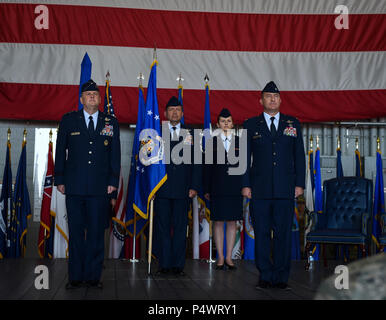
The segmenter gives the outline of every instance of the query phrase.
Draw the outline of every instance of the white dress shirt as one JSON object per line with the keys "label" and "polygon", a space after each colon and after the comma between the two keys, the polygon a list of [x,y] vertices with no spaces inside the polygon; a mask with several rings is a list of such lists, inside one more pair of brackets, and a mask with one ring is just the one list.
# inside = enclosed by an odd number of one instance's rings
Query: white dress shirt
{"label": "white dress shirt", "polygon": [[[263,114],[269,130],[270,130],[271,126],[271,118],[272,116],[264,112]],[[278,126],[280,117],[280,112],[279,112],[274,116],[275,120],[273,121],[276,128],[276,132],[278,130]]]}
{"label": "white dress shirt", "polygon": [[97,123],[98,118],[99,110],[93,114],[91,115],[87,113],[84,109],[83,107],[84,117],[85,117],[86,127],[88,128],[89,121],[90,121],[89,117],[92,116],[94,125],[94,130],[96,129]]}
{"label": "white dress shirt", "polygon": [[232,138],[232,134],[230,134],[227,136],[226,137],[222,131],[221,135],[220,135],[223,142],[224,147],[227,152],[229,152],[229,150],[231,143]]}
{"label": "white dress shirt", "polygon": [[[181,123],[178,123],[178,124],[174,126],[175,128],[176,127],[175,133],[176,133],[178,137],[179,135],[180,130],[181,126]],[[172,137],[173,135],[173,126],[172,126],[170,122],[167,124],[169,125],[169,129],[171,133]]]}

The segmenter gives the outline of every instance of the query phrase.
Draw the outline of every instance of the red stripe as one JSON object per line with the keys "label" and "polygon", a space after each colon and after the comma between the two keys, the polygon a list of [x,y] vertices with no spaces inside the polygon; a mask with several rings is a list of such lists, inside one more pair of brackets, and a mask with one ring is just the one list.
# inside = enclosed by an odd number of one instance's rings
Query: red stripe
{"label": "red stripe", "polygon": [[[369,118],[386,117],[386,109],[383,104],[386,99],[386,89],[379,90],[327,91],[281,91],[282,103],[281,112],[298,117],[300,121],[309,122],[369,119]],[[78,86],[34,84],[0,83],[0,119],[18,119],[59,121],[64,113],[77,110]],[[240,124],[247,118],[257,115],[261,112],[262,108],[259,103],[260,93],[256,91],[228,91],[211,89],[210,94],[211,122],[216,123],[217,114],[225,107],[229,109],[233,115],[235,123]],[[112,93],[115,113],[121,123],[130,123],[135,124],[137,119],[138,93],[138,88],[130,87],[112,87]],[[184,117],[187,124],[202,124],[204,120],[205,91],[184,89]],[[177,88],[175,89],[158,89],[157,93],[161,120],[164,120],[164,107],[172,95],[178,96]],[[102,103],[99,110],[103,110]]]}
{"label": "red stripe", "polygon": [[203,50],[304,52],[333,51],[386,51],[386,14],[357,14],[349,16],[349,30],[336,30],[334,22],[338,15],[264,14],[219,13],[171,11],[63,5],[48,5],[49,13],[49,30],[37,30],[33,24],[38,14],[34,14],[35,4],[8,4],[2,3],[0,7],[2,14],[0,21],[0,42],[72,44],[141,47],[153,48],[156,43],[157,48],[172,49]]}

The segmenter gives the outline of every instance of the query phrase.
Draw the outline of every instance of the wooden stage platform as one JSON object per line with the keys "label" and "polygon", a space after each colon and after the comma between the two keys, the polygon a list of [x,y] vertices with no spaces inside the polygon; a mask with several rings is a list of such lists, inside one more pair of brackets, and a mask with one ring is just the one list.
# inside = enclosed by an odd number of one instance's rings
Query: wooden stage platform
{"label": "wooden stage platform", "polygon": [[[253,261],[236,260],[237,270],[233,271],[214,270],[215,264],[209,264],[205,261],[193,260],[187,260],[185,270],[186,276],[182,277],[173,275],[159,276],[154,275],[157,269],[157,262],[152,263],[152,275],[147,275],[147,262],[143,261],[134,264],[127,260],[106,259],[102,277],[103,289],[89,288],[84,287],[72,290],[66,290],[65,286],[68,280],[67,271],[67,261],[63,259],[50,260],[46,259],[2,259],[0,263],[0,300],[148,300],[209,300],[213,301],[220,300],[308,300],[313,299],[322,280],[334,273],[334,267],[340,263],[333,261],[328,261],[328,267],[324,267],[322,261],[316,261],[313,271],[304,271],[304,261],[293,261],[289,283],[291,290],[270,289],[260,290],[255,289],[259,274]],[[40,275],[34,273],[37,265],[47,265],[49,273],[49,289],[35,289],[35,279]]]}

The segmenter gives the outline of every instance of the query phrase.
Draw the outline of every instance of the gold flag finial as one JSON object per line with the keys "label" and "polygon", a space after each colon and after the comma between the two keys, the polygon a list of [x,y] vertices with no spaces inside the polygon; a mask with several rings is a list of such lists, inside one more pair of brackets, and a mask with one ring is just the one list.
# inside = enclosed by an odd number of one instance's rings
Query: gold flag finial
{"label": "gold flag finial", "polygon": [[139,81],[139,86],[142,87],[142,80],[144,80],[145,79],[142,73],[143,72],[140,72],[138,77],[137,78]]}
{"label": "gold flag finial", "polygon": [[7,141],[10,142],[11,130],[12,129],[8,128],[7,135]]}
{"label": "gold flag finial", "polygon": [[209,78],[207,74],[206,74],[204,78],[205,83],[207,84],[209,82]]}
{"label": "gold flag finial", "polygon": [[317,134],[316,139],[316,147],[318,150],[319,146],[319,137]]}
{"label": "gold flag finial", "polygon": [[52,142],[52,138],[53,132],[52,134],[52,129],[50,129],[49,136],[49,140],[50,144]]}
{"label": "gold flag finial", "polygon": [[355,144],[356,150],[359,150],[359,141],[357,137],[355,140]]}
{"label": "gold flag finial", "polygon": [[313,137],[311,134],[310,139],[310,148],[312,151],[313,147]]}
{"label": "gold flag finial", "polygon": [[339,149],[340,151],[341,146],[340,142],[340,138],[338,135],[337,140],[337,149]]}
{"label": "gold flag finial", "polygon": [[381,138],[377,137],[377,151],[378,151],[382,150],[380,148],[380,139]]}
{"label": "gold flag finial", "polygon": [[27,131],[28,130],[24,129],[23,134],[23,141],[25,144],[26,141]]}
{"label": "gold flag finial", "polygon": [[175,80],[178,81],[178,85],[181,86],[182,86],[182,81],[184,81],[184,80],[181,75],[181,73],[179,73],[179,75],[177,79]]}
{"label": "gold flag finial", "polygon": [[153,59],[153,60],[157,60],[156,44],[157,43],[154,43]]}

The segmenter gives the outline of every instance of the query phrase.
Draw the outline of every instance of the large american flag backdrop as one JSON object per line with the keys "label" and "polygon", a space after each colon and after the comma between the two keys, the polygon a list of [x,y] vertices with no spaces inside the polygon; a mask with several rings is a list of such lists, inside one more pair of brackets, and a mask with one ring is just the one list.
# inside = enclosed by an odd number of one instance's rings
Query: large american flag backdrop
{"label": "large american flag backdrop", "polygon": [[[225,0],[116,0],[42,1],[3,1],[0,5],[0,119],[58,120],[66,112],[77,109],[81,60],[87,51],[93,64],[92,77],[100,86],[104,86],[106,71],[110,71],[117,117],[123,123],[135,123],[137,118],[138,78],[140,71],[148,78],[153,57],[153,47],[157,46],[158,72],[158,97],[161,116],[170,95],[177,95],[178,75],[183,76],[185,123],[192,124],[203,124],[205,99],[204,78],[206,72],[210,78],[212,122],[223,107],[230,109],[237,124],[262,111],[258,101],[261,90],[268,81],[274,80],[282,93],[282,112],[291,114],[306,122],[364,119],[386,116],[386,0],[344,0],[348,10],[348,29],[338,29],[335,23],[339,16],[335,9],[339,2],[335,0],[245,0],[241,1]],[[43,21],[48,29],[36,28]],[[43,20],[44,11],[49,19]],[[37,5],[45,5],[46,11]]]}

